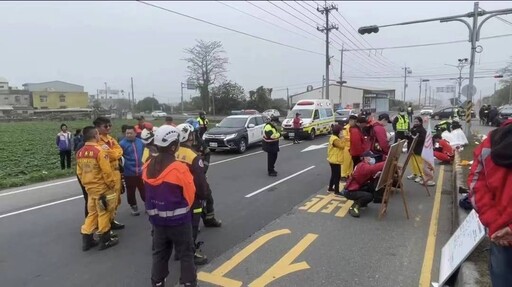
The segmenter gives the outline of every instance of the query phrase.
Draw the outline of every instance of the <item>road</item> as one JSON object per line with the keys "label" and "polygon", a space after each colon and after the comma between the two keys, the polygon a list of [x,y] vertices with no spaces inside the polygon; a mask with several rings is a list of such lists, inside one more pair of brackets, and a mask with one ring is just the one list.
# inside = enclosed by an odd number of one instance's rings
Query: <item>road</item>
{"label": "road", "polygon": [[[313,141],[305,141],[297,146],[283,140],[276,167],[280,175],[275,178],[266,175],[266,154],[257,146],[250,149],[246,154],[214,153],[208,176],[214,194],[217,217],[223,221],[222,229],[202,229],[198,239],[206,241],[202,251],[213,260],[211,264],[201,267],[198,271],[211,272],[225,263],[234,268],[236,264],[230,260],[237,252],[268,232],[290,230],[291,237],[282,237],[263,251],[257,252],[243,263],[244,268],[234,269],[235,275],[245,285],[261,275],[262,279],[249,286],[319,286],[318,282],[324,282],[323,286],[413,286],[426,274],[436,277],[439,245],[447,240],[451,231],[451,218],[449,188],[450,183],[449,166],[444,171],[444,177],[438,178],[441,187],[428,198],[418,184],[405,180],[412,219],[406,220],[399,200],[393,200],[386,218],[382,221],[375,220],[378,208],[370,206],[362,218],[354,219],[346,215],[347,206],[342,217],[321,215],[330,213],[324,210],[311,211],[307,203],[324,196],[330,173],[326,160],[325,137],[319,137]],[[0,247],[0,272],[3,286],[148,286],[150,281],[151,251],[150,225],[146,216],[131,217],[124,195],[117,219],[126,225],[126,229],[119,232],[121,242],[118,246],[101,252],[95,249],[87,252],[81,252],[80,226],[83,222],[83,199],[77,182],[72,178],[13,189],[0,191]],[[302,244],[291,253],[306,259],[310,267],[300,272],[292,273],[271,284],[264,283],[274,276],[270,267],[298,241]],[[432,222],[439,223],[438,245],[429,249],[428,241]],[[178,279],[178,265],[171,261],[168,282],[175,283]],[[437,208],[440,217],[431,216],[436,208],[436,193],[440,194]],[[223,286],[210,284],[208,280],[201,280],[201,286]],[[313,150],[300,152],[309,146]]]}

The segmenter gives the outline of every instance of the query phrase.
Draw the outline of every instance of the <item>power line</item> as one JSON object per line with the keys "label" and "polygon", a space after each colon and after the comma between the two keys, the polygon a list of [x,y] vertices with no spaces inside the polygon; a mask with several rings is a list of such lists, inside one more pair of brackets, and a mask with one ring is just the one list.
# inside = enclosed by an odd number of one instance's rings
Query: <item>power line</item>
{"label": "power line", "polygon": [[[311,11],[302,5],[301,2],[306,4],[312,8],[316,11],[316,10],[313,6],[309,5],[310,4],[306,1],[302,2],[304,1],[293,1],[295,2],[300,6],[311,14],[315,16],[321,20],[319,21],[324,21],[319,15]],[[283,0],[281,1],[285,2]]]}
{"label": "power line", "polygon": [[325,56],[321,53],[310,50],[305,49],[291,45],[275,41],[251,34],[234,29],[224,26],[210,22],[205,20],[181,13],[170,9],[166,8],[153,4],[148,3],[143,1],[137,0],[137,2],[159,9],[178,15],[198,21],[204,23],[233,32],[237,33],[257,39],[267,42],[290,48],[310,53]]}
{"label": "power line", "polygon": [[316,24],[314,25],[321,25],[319,24],[313,19],[303,13],[291,5],[289,4],[285,1],[281,0],[281,2],[282,2],[294,10],[299,13],[303,16],[312,21],[314,21],[312,22]]}

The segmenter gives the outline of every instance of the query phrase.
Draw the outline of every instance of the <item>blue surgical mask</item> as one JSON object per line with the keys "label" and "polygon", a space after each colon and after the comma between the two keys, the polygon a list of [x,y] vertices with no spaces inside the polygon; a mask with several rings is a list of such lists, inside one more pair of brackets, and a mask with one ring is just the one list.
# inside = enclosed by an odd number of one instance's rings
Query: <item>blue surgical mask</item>
{"label": "blue surgical mask", "polygon": [[374,165],[376,162],[375,158],[371,158],[370,157],[369,162],[370,165]]}

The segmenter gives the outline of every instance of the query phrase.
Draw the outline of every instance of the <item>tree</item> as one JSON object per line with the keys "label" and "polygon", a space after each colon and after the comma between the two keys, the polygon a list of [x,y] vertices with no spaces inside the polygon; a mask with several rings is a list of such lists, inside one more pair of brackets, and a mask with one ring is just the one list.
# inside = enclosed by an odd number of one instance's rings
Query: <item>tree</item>
{"label": "tree", "polygon": [[159,110],[160,109],[160,105],[157,99],[156,99],[152,97],[147,97],[142,100],[136,103],[136,110],[139,112],[144,112],[148,111]]}
{"label": "tree", "polygon": [[263,86],[259,86],[255,91],[250,91],[249,94],[249,100],[247,103],[247,108],[250,109],[254,109],[258,111],[262,112],[267,109],[271,108],[272,100],[271,98],[272,88],[264,88]]}
{"label": "tree", "polygon": [[113,99],[114,107],[116,107],[118,111],[122,111],[131,110],[131,105],[130,107],[131,102],[127,99]]}
{"label": "tree", "polygon": [[243,87],[236,83],[229,81],[221,84],[212,88],[211,95],[214,101],[215,109],[216,114],[222,114],[226,115],[230,114],[230,111],[243,109],[246,100]]}
{"label": "tree", "polygon": [[288,105],[286,99],[280,98],[276,99],[272,99],[271,102],[271,108],[274,109],[278,110],[282,116],[283,114],[285,117],[288,110]]}
{"label": "tree", "polygon": [[228,58],[223,57],[224,52],[222,44],[220,41],[207,42],[202,40],[196,40],[197,43],[194,47],[185,49],[185,52],[190,56],[184,59],[188,64],[187,68],[190,78],[195,80],[198,90],[199,88],[202,105],[202,109],[206,111],[210,111],[210,86],[223,79],[226,72],[226,64],[228,64]]}

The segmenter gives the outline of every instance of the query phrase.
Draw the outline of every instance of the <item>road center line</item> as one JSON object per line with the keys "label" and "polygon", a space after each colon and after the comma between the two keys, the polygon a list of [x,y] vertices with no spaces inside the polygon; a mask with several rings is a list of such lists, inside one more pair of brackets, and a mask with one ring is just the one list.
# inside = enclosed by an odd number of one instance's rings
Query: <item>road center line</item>
{"label": "road center line", "polygon": [[444,169],[444,165],[441,165],[438,178],[432,213],[425,250],[424,258],[420,275],[419,287],[427,287],[431,286],[432,267],[435,254],[435,250],[436,240],[438,233],[438,224],[440,209],[441,198],[443,186]]}
{"label": "road center line", "polygon": [[57,185],[61,184],[66,183],[77,181],[77,179],[76,178],[72,178],[74,179],[65,180],[57,182],[46,184],[28,188],[18,190],[10,192],[2,193],[1,192],[0,197],[19,193],[32,190],[48,187]]}
{"label": "road center line", "polygon": [[315,166],[310,166],[310,167],[291,175],[278,181],[260,189],[245,196],[247,198],[251,197],[267,189],[285,181],[296,176],[309,170],[315,168]]}
{"label": "road center line", "polygon": [[78,195],[80,196],[77,196],[61,200],[33,207],[17,211],[1,215],[0,214],[0,219],[6,217],[18,214],[23,213],[34,210],[49,206],[50,206],[65,202],[80,198],[83,198],[83,195]]}
{"label": "road center line", "polygon": [[[226,162],[242,158],[250,156],[261,153],[265,152],[263,151],[258,151],[256,152],[255,152],[243,155],[230,158],[223,160],[218,161],[211,163],[210,162],[210,166]],[[282,147],[286,147],[294,144],[292,143],[288,143],[290,144],[286,144],[279,146]]]}

